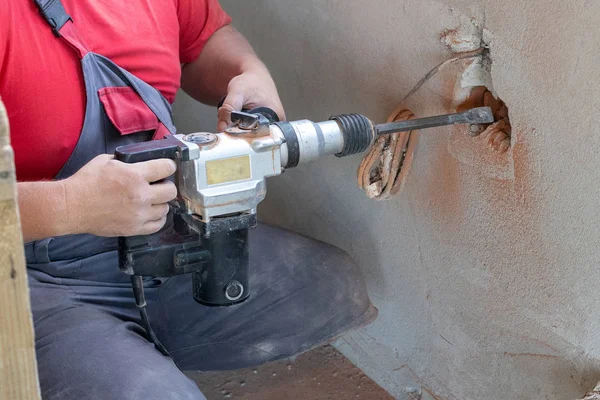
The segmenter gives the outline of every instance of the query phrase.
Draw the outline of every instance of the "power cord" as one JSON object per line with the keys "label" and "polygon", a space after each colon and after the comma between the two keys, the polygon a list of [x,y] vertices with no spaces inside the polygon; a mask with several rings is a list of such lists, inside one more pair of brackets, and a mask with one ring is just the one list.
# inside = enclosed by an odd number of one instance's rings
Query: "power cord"
{"label": "power cord", "polygon": [[143,282],[143,277],[140,275],[131,275],[131,282],[134,294],[136,305],[139,311],[143,326],[148,336],[148,340],[154,344],[155,348],[163,354],[171,359],[177,367],[179,369],[181,369],[169,352],[162,344],[151,327],[146,309],[147,303],[145,298]]}

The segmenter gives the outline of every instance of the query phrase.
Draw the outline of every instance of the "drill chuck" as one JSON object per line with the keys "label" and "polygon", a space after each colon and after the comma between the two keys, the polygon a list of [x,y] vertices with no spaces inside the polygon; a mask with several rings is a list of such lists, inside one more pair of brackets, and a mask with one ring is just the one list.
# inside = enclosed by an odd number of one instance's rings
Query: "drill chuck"
{"label": "drill chuck", "polygon": [[333,116],[327,121],[315,123],[309,120],[300,120],[289,122],[277,122],[270,126],[275,132],[284,138],[284,143],[281,147],[281,165],[285,168],[292,168],[301,163],[305,163],[327,155],[334,154],[339,157],[360,153],[368,149],[374,142],[376,135],[374,124],[365,116],[358,114],[344,114]]}

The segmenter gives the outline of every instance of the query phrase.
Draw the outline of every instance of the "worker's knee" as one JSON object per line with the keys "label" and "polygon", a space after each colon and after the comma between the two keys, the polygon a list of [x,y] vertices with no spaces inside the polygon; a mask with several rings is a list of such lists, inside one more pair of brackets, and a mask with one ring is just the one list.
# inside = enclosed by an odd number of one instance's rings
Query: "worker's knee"
{"label": "worker's knee", "polygon": [[254,238],[251,237],[251,256],[256,257],[255,262],[263,272],[254,278],[254,289],[259,292],[269,292],[273,299],[285,298],[283,310],[300,308],[306,313],[305,318],[311,319],[316,315],[317,325],[319,318],[328,320],[331,327],[337,323],[352,326],[352,322],[373,307],[368,295],[365,281],[358,265],[346,252],[332,245],[302,236],[287,230],[265,225],[260,225]]}
{"label": "worker's knee", "polygon": [[207,400],[195,383],[178,370],[173,371],[163,370],[159,367],[155,368],[148,366],[141,368],[134,368],[128,371],[124,371],[117,366],[111,369],[111,364],[96,365],[95,372],[82,365],[77,374],[78,380],[69,380],[64,377],[51,381],[47,379],[48,371],[41,370],[40,380],[43,400],[77,400],[86,398],[131,400],[148,399],[173,400]]}
{"label": "worker's knee", "polygon": [[295,282],[287,307],[274,308],[273,312],[282,314],[269,319],[279,324],[273,328],[278,334],[270,341],[268,340],[255,347],[261,348],[266,347],[277,352],[277,359],[290,357],[331,341],[350,330],[366,325],[377,317],[377,310],[372,304],[367,293],[365,282],[355,262],[344,252],[332,246],[317,244],[320,255],[311,266],[310,272],[301,274],[301,279]]}
{"label": "worker's knee", "polygon": [[326,246],[321,250],[324,254],[320,268],[314,270],[314,283],[313,292],[309,295],[316,300],[312,310],[313,314],[311,323],[316,327],[321,334],[321,340],[328,340],[346,331],[368,323],[376,317],[377,311],[371,302],[368,294],[365,281],[359,267],[349,255],[341,250],[332,246]]}
{"label": "worker's knee", "polygon": [[[266,325],[266,329],[272,329],[280,334],[275,337],[283,338],[275,348],[280,355],[290,356],[326,342],[353,328],[366,324],[376,317],[378,311],[372,304],[368,295],[365,281],[358,265],[348,254],[337,247],[273,227],[263,227],[258,231],[270,246],[260,245],[263,263],[278,264],[266,269],[274,272],[260,277],[267,282],[259,282],[259,286],[265,286],[270,299],[275,303],[268,306],[270,315],[267,320],[277,326]],[[272,342],[267,347],[272,349]]]}
{"label": "worker's knee", "polygon": [[[121,374],[106,372],[112,367],[106,364],[95,367],[96,373],[88,370],[89,374],[80,371],[76,375],[78,380],[69,380],[64,377],[59,377],[60,380],[48,379],[48,371],[40,370],[40,381],[43,400],[77,400],[86,398],[131,400],[148,399],[173,400],[207,400],[196,384],[180,372],[161,371],[157,368],[143,368],[138,371],[131,370],[130,372]],[[84,365],[80,370],[87,370]]]}

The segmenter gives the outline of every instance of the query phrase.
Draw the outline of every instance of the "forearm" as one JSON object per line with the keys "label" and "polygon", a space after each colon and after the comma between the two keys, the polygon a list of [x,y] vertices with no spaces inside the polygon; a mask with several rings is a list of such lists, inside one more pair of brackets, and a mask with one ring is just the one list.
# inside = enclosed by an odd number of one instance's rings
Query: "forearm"
{"label": "forearm", "polygon": [[256,55],[248,41],[234,28],[228,25],[215,32],[207,42],[197,60],[183,66],[181,82],[183,90],[195,99],[205,104],[214,105],[227,94],[227,89],[230,81],[235,77],[245,72],[251,71],[269,76],[268,70]]}
{"label": "forearm", "polygon": [[71,226],[68,212],[64,186],[61,181],[51,181],[47,182],[21,182],[17,184],[19,206],[23,236],[25,242],[50,237],[75,233]]}

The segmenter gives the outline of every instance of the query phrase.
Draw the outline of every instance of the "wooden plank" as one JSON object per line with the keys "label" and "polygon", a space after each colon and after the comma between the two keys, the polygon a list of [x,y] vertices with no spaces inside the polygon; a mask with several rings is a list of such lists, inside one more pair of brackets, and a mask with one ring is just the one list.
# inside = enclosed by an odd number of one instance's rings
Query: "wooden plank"
{"label": "wooden plank", "polygon": [[13,155],[9,137],[8,120],[4,106],[0,99],[0,400],[34,400],[41,399],[38,380],[37,365],[35,355],[34,334],[30,304],[28,284],[16,194],[16,182]]}

